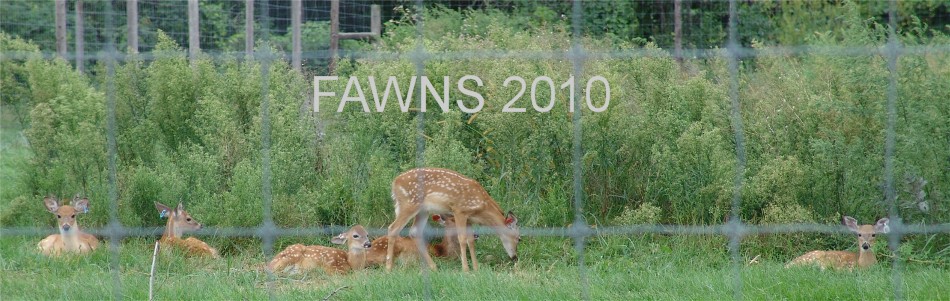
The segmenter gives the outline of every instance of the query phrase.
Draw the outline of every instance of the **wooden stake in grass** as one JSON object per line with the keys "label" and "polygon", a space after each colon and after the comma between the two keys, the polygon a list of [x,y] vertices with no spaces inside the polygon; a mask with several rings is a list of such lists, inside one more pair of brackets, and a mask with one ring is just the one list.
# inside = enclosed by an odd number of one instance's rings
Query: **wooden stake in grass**
{"label": "wooden stake in grass", "polygon": [[149,284],[149,295],[148,300],[151,301],[153,300],[153,293],[154,281],[156,261],[157,257],[157,253],[159,250],[159,243],[160,242],[156,241],[154,248],[151,267],[150,273]]}

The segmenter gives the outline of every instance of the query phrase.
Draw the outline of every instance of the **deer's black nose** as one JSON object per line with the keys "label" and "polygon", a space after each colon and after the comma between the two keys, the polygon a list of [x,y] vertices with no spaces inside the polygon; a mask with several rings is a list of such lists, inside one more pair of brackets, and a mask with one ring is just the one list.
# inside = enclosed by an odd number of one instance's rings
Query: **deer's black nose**
{"label": "deer's black nose", "polygon": [[363,244],[364,248],[367,248],[368,249],[372,247],[372,246],[371,242],[368,241]]}
{"label": "deer's black nose", "polygon": [[868,250],[870,247],[870,245],[866,243],[862,244],[862,248],[865,250]]}
{"label": "deer's black nose", "polygon": [[70,226],[69,224],[64,224],[66,225],[62,225],[63,232],[64,231],[69,231],[71,227]]}

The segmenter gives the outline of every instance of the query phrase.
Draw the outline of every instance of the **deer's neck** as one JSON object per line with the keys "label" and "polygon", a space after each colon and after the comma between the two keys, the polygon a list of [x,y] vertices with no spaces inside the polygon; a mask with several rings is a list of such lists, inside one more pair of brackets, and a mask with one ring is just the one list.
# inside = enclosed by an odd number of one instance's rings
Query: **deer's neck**
{"label": "deer's neck", "polygon": [[[470,216],[472,221],[467,227],[474,223],[490,227],[499,235],[506,235],[510,229],[506,224],[506,216],[495,203],[490,203],[494,206],[487,206],[484,211],[476,215]],[[456,240],[456,245],[459,245]]]}
{"label": "deer's neck", "polygon": [[859,253],[857,263],[858,267],[867,267],[872,265],[876,263],[877,261],[876,257],[873,251],[867,250],[869,251],[862,250],[859,251]]}
{"label": "deer's neck", "polygon": [[367,264],[367,257],[368,253],[361,249],[350,249],[347,253],[347,260],[351,268],[356,269],[360,269],[364,268]]}
{"label": "deer's neck", "polygon": [[64,231],[60,227],[60,236],[61,234],[63,244],[66,249],[73,250],[78,249],[80,242],[79,236],[80,230],[78,225],[74,225],[69,231]]}
{"label": "deer's neck", "polygon": [[477,192],[476,199],[482,203],[483,203],[483,210],[477,212],[469,216],[470,219],[474,219],[473,223],[476,223],[487,226],[504,226],[505,217],[503,211],[494,199],[485,190]]}
{"label": "deer's neck", "polygon": [[495,228],[500,227],[505,227],[505,215],[498,206],[493,202],[485,202],[489,205],[485,207],[485,210],[471,216],[472,223],[475,223]]}
{"label": "deer's neck", "polygon": [[178,229],[175,225],[174,221],[174,217],[169,217],[164,233],[163,232],[162,240],[181,238],[182,234],[182,230]]}

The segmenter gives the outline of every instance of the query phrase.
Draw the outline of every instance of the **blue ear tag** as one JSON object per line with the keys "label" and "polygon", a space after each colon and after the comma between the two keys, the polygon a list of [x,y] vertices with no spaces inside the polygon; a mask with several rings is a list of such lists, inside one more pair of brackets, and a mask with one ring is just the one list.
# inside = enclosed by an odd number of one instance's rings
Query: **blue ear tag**
{"label": "blue ear tag", "polygon": [[166,210],[162,210],[160,213],[160,218],[166,218],[168,215],[168,211]]}

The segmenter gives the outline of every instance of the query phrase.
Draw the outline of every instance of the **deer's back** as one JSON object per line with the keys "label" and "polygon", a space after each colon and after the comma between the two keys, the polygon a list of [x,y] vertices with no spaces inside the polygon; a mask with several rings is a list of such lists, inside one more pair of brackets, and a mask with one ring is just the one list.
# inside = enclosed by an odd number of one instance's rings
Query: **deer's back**
{"label": "deer's back", "polygon": [[823,268],[846,268],[853,267],[858,258],[858,254],[846,251],[811,251],[792,260],[787,266],[804,265],[808,265],[810,264],[817,265]]}
{"label": "deer's back", "polygon": [[451,170],[439,168],[416,168],[408,171],[396,177],[392,185],[392,194],[397,203],[403,202],[418,205],[421,200],[430,212],[451,212],[453,208],[463,210],[477,210],[482,208],[491,200],[484,188],[476,181]]}
{"label": "deer's back", "polygon": [[267,268],[273,272],[304,272],[315,269],[321,269],[330,274],[346,273],[350,269],[346,252],[338,249],[316,245],[310,246],[305,246],[301,244],[296,244],[290,246],[275,256],[273,260],[268,263]]}
{"label": "deer's back", "polygon": [[180,250],[189,255],[200,256],[205,256],[215,258],[220,258],[218,251],[202,241],[193,237],[189,237],[185,239],[170,237],[162,237],[160,240],[160,244],[168,248],[175,248]]}
{"label": "deer's back", "polygon": [[[384,263],[386,255],[389,239],[385,235],[372,241],[367,257],[367,265],[371,266]],[[418,249],[413,239],[406,237],[398,236],[395,241],[393,255],[396,258],[403,258],[405,259],[417,257],[419,254]]]}

